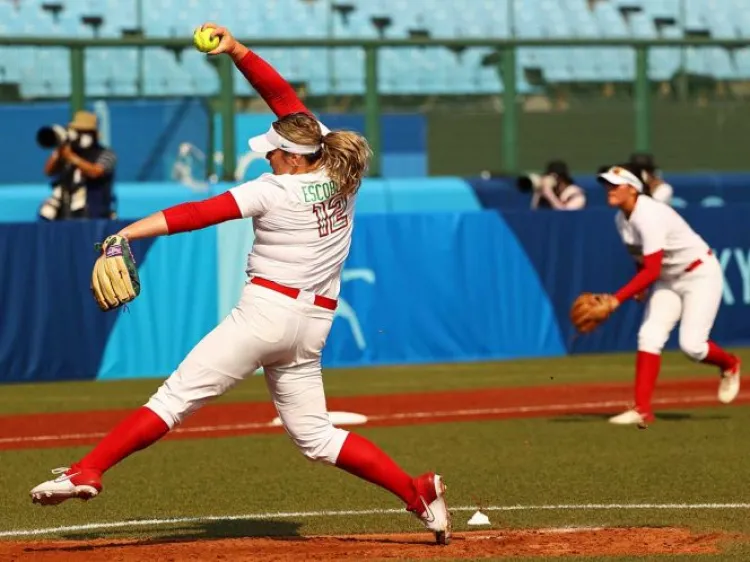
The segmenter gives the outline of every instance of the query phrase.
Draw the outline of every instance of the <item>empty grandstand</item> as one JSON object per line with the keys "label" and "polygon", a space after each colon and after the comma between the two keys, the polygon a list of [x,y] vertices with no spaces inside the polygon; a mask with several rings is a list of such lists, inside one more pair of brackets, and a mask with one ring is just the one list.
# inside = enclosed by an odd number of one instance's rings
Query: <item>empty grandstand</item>
{"label": "empty grandstand", "polygon": [[[195,24],[205,21],[229,22],[237,35],[248,38],[398,38],[421,37],[444,38],[666,38],[699,37],[735,39],[750,37],[750,3],[746,0],[462,0],[267,0],[260,2],[183,0],[0,0],[0,35],[43,37],[112,38],[139,36],[152,37],[189,37]],[[86,51],[86,91],[89,96],[118,96],[213,95],[220,89],[217,73],[205,56],[190,49],[178,52],[160,48],[128,49],[95,48]],[[499,93],[504,87],[490,48],[413,48],[381,50],[379,61],[379,90],[381,94],[426,95],[463,95]],[[560,84],[631,83],[635,77],[635,59],[632,47],[586,48],[525,47],[518,50],[517,81],[521,94]],[[260,49],[294,82],[304,86],[311,95],[357,95],[365,93],[364,52],[359,48]],[[65,48],[0,47],[0,90],[26,99],[67,97],[72,92]],[[750,80],[750,49],[658,47],[651,51],[648,74],[653,81],[668,81],[679,73],[715,81]],[[238,95],[251,94],[243,82],[238,84]]]}

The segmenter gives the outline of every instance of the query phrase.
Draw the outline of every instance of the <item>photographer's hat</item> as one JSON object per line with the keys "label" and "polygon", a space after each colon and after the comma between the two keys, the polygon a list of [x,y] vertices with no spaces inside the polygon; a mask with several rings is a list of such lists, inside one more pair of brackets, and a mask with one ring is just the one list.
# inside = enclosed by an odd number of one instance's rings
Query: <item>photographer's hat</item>
{"label": "photographer's hat", "polygon": [[608,183],[614,185],[632,185],[640,194],[645,190],[642,181],[632,172],[621,166],[613,166],[605,172],[598,175],[597,178],[600,183]]}
{"label": "photographer's hat", "polygon": [[73,120],[69,123],[69,127],[72,129],[84,131],[93,131],[97,130],[97,117],[95,113],[84,111],[77,111],[74,116]]}

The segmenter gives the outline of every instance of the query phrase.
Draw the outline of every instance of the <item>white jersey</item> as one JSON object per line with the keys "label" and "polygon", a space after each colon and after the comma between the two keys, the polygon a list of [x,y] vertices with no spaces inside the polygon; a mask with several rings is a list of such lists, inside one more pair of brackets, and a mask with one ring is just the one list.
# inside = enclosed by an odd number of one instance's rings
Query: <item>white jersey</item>
{"label": "white jersey", "polygon": [[628,219],[621,210],[616,216],[616,227],[623,241],[637,261],[641,261],[643,256],[663,250],[662,273],[660,277],[664,280],[675,279],[685,272],[686,268],[697,259],[705,259],[709,246],[687,223],[672,207],[656,201],[647,196],[639,196],[634,209]]}
{"label": "white jersey", "polygon": [[356,196],[343,197],[338,187],[326,174],[324,169],[307,174],[285,175],[264,174],[257,179],[230,189],[244,217],[252,217],[255,239],[248,261],[247,274],[267,279],[283,285],[308,291],[334,299],[338,297],[341,271],[350,249]]}
{"label": "white jersey", "polygon": [[580,187],[576,185],[569,185],[562,190],[559,197],[560,202],[564,205],[564,210],[579,210],[584,208],[586,203],[585,191]]}
{"label": "white jersey", "polygon": [[664,181],[663,183],[659,184],[652,193],[651,196],[654,200],[670,205],[674,191],[672,186]]}

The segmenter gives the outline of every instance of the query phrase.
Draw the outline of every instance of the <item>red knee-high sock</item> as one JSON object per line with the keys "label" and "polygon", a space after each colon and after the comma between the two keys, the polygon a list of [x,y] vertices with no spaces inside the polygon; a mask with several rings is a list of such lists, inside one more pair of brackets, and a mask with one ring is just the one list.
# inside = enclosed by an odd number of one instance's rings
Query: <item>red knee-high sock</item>
{"label": "red knee-high sock", "polygon": [[391,492],[397,496],[409,506],[416,501],[418,494],[411,477],[385,453],[370,441],[358,435],[350,433],[345,441],[337,460],[336,466],[356,476],[379,486]]}
{"label": "red knee-high sock", "polygon": [[635,399],[636,408],[643,414],[652,414],[652,409],[651,400],[660,369],[661,361],[661,355],[642,351],[638,351],[636,362]]}
{"label": "red knee-high sock", "polygon": [[147,447],[165,435],[169,430],[167,424],[149,408],[141,407],[122,421],[112,430],[84,457],[77,464],[78,468],[92,469],[103,473],[131,454]]}
{"label": "red knee-high sock", "polygon": [[723,371],[727,371],[733,369],[737,363],[737,358],[724,350],[713,342],[708,340],[708,352],[706,357],[702,361],[702,363],[718,366]]}

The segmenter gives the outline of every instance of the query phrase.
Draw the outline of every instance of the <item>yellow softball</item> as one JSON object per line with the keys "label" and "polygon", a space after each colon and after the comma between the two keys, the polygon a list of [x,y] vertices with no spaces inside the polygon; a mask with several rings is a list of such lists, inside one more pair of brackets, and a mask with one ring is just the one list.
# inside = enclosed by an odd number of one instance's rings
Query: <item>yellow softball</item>
{"label": "yellow softball", "polygon": [[220,40],[219,36],[211,38],[211,34],[215,28],[209,27],[202,29],[200,27],[195,29],[193,38],[196,49],[204,53],[208,53],[218,47]]}

